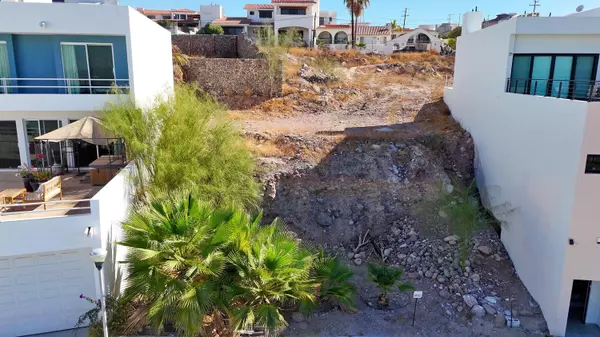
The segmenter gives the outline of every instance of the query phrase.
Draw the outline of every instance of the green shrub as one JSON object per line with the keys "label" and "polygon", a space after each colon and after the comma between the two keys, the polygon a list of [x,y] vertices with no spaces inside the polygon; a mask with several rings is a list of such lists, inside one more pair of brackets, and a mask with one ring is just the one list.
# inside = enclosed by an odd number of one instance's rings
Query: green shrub
{"label": "green shrub", "polygon": [[[384,265],[374,264],[370,263],[368,266],[369,275],[369,279],[374,282],[381,291],[378,300],[379,306],[384,307],[389,306],[389,300],[387,295],[396,283],[401,280],[404,272],[401,268],[396,268]],[[414,289],[411,282],[407,281],[398,285],[398,290],[402,292],[409,291]]]}
{"label": "green shrub", "polygon": [[204,34],[215,35],[222,35],[224,34],[224,30],[221,26],[209,23],[208,23],[204,26],[203,31]]}
{"label": "green shrub", "polygon": [[254,178],[254,161],[244,143],[240,132],[235,129],[227,118],[223,106],[207,95],[200,94],[197,87],[186,85],[177,85],[173,96],[165,101],[157,101],[151,108],[143,110],[136,108],[129,100],[114,104],[104,110],[104,124],[116,134],[123,138],[126,144],[127,158],[135,163],[135,171],[131,177],[140,201],[153,194],[164,194],[179,190],[192,191],[204,201],[214,206],[238,206],[254,209],[259,201],[259,187]]}

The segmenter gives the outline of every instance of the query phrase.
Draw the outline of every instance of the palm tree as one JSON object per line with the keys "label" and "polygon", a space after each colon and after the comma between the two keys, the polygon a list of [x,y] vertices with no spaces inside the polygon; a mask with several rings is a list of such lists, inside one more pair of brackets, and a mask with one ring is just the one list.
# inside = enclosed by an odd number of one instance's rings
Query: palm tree
{"label": "palm tree", "polygon": [[188,337],[197,336],[209,329],[218,331],[220,336],[232,335],[236,330],[261,328],[269,332],[276,332],[287,325],[280,310],[297,306],[300,302],[313,301],[317,286],[311,273],[313,267],[314,255],[301,247],[299,241],[276,221],[269,225],[261,226],[261,215],[251,217],[239,210],[215,210],[192,196],[151,197],[146,206],[134,210],[123,226],[125,237],[120,244],[129,248],[127,263],[129,274],[124,296],[126,301],[137,300],[145,303],[146,315],[149,323],[160,332],[166,324],[173,324],[179,334]]}
{"label": "palm tree", "polygon": [[358,0],[344,0],[344,3],[350,12],[351,16],[351,29],[352,41],[351,39],[352,44],[352,48],[355,48],[354,30],[355,26],[355,16],[354,18],[356,4]]}
{"label": "palm tree", "polygon": [[297,239],[291,232],[286,231],[276,222],[270,225],[259,227],[258,223],[249,225],[248,230],[242,228],[242,232],[251,233],[252,239],[247,241],[248,245],[244,244],[245,248],[233,251],[229,254],[228,259],[235,271],[231,276],[230,283],[225,286],[225,299],[232,306],[228,311],[233,327],[237,330],[241,329],[248,330],[259,328],[275,334],[287,325],[280,310],[287,308],[293,308],[304,301],[315,302],[314,294],[317,285],[310,274],[313,264],[314,256],[308,250],[301,248]]}
{"label": "palm tree", "polygon": [[[354,8],[354,15],[355,21],[358,21],[358,18],[362,15],[364,11],[370,4],[370,0],[354,0],[355,4],[353,8]],[[355,47],[356,43],[357,23],[355,23],[353,27],[352,38],[353,43],[353,47]]]}
{"label": "palm tree", "polygon": [[[373,264],[371,263],[368,265],[369,277],[377,286],[382,291],[378,298],[378,303],[380,307],[385,307],[389,306],[389,301],[387,294],[392,288],[403,276],[403,270],[399,268],[395,268],[383,265]],[[414,289],[410,281],[399,284],[397,289],[402,292],[409,291]]]}
{"label": "palm tree", "polygon": [[390,23],[391,28],[392,32],[398,31],[400,27],[399,26],[397,23],[397,20],[393,19],[395,20],[391,20]]}
{"label": "palm tree", "polygon": [[151,200],[148,206],[136,209],[123,225],[125,237],[120,244],[129,248],[127,263],[129,273],[127,285],[124,296],[125,300],[141,300],[147,303],[147,320],[159,333],[165,324],[174,324],[176,329],[186,336],[196,336],[201,330],[204,317],[219,309],[220,278],[223,274],[227,263],[226,258],[221,249],[228,241],[218,235],[223,229],[238,225],[239,215],[232,211],[215,211],[199,203],[196,198],[190,196],[183,198],[169,197]]}

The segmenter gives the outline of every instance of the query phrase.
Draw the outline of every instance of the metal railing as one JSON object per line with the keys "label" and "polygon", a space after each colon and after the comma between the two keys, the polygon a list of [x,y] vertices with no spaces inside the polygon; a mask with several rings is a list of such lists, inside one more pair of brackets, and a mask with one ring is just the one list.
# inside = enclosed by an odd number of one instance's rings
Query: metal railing
{"label": "metal railing", "polygon": [[72,78],[0,78],[0,94],[102,94],[129,93],[129,79],[92,79],[86,78],[82,79]]}
{"label": "metal railing", "polygon": [[[10,204],[6,203],[0,203],[0,219],[17,215],[23,215],[25,214],[33,216],[22,218],[25,219],[36,218],[38,214],[53,212],[65,212],[65,215],[70,212],[75,211],[80,211],[76,214],[87,214],[91,213],[91,199],[76,199],[74,200],[62,200],[28,203],[19,202]],[[42,208],[38,209],[16,211],[8,210],[12,208],[26,208],[33,206],[46,206],[46,210]],[[74,204],[74,206],[64,207],[60,207],[60,204]],[[80,203],[87,203],[87,206],[76,206]],[[47,207],[53,205],[59,205],[56,209]]]}
{"label": "metal railing", "polygon": [[562,80],[540,79],[523,79],[507,78],[506,85],[506,92],[539,96],[551,97],[576,100],[591,101],[600,101],[600,81],[582,80]]}

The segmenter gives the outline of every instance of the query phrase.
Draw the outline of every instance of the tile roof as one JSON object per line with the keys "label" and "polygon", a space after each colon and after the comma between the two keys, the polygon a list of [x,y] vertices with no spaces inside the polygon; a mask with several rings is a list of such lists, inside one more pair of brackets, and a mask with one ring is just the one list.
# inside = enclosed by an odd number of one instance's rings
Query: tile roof
{"label": "tile roof", "polygon": [[222,25],[249,25],[251,22],[251,20],[245,17],[224,17],[222,18],[213,20],[212,22],[213,24]]}
{"label": "tile roof", "polygon": [[199,12],[192,10],[183,8],[179,9],[171,9],[159,10],[147,9],[139,7],[140,8],[136,8],[139,12],[145,15],[169,15],[172,13],[195,13],[199,14]]}
{"label": "tile roof", "polygon": [[316,3],[316,0],[271,0],[271,3],[276,4],[312,4]]}
{"label": "tile roof", "polygon": [[357,31],[357,36],[360,35],[387,35],[391,34],[391,31],[385,26],[362,26],[360,25],[356,27]]}
{"label": "tile roof", "polygon": [[269,9],[274,9],[274,5],[272,4],[246,4],[244,7],[244,9],[248,10],[252,10]]}
{"label": "tile roof", "polygon": [[[385,26],[375,26],[360,25],[356,26],[357,32],[357,36],[364,35],[368,36],[377,35],[390,35],[391,31]],[[329,24],[327,25],[322,25],[317,28],[321,29],[351,29],[350,25]]]}

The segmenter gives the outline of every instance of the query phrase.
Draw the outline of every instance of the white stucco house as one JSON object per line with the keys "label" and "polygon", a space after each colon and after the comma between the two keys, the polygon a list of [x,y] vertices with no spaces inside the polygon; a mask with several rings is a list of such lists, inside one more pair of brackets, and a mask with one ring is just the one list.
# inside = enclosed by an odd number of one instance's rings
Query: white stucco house
{"label": "white stucco house", "polygon": [[222,6],[218,5],[206,5],[200,6],[201,26],[211,23],[222,26],[226,34],[230,35],[245,34],[251,39],[261,34],[261,29],[270,28],[274,32],[276,40],[279,35],[292,29],[296,30],[306,45],[314,45],[314,38],[313,34],[317,26],[321,23],[326,24],[335,23],[336,19],[336,11],[320,11],[320,0],[271,0],[271,3],[251,4],[246,4],[244,8],[247,14],[245,17],[227,17]]}
{"label": "white stucco house", "polygon": [[[36,137],[87,116],[98,116],[106,103],[115,101],[118,97],[112,89],[118,89],[122,98],[130,97],[138,107],[143,108],[153,104],[157,98],[169,95],[173,89],[171,34],[135,9],[106,2],[102,4],[17,2],[1,1],[0,6],[0,170],[0,194],[9,188],[23,189],[23,182],[15,174],[15,169],[23,163],[28,166],[36,159]],[[93,248],[110,247],[120,234],[120,221],[125,217],[130,198],[130,189],[125,169],[102,187],[79,181],[82,176],[63,176],[61,201],[57,196],[48,201],[18,206],[1,195],[0,210],[0,337],[20,336],[74,328],[79,316],[90,308],[90,304],[79,298],[80,293],[98,299],[101,292],[96,270],[88,256]],[[44,148],[44,159],[64,167],[69,165],[65,142],[55,142]],[[116,257],[111,252],[107,265],[115,261]],[[110,281],[115,274],[105,276]]]}
{"label": "white stucco house", "polygon": [[476,175],[483,202],[503,223],[501,238],[523,283],[540,306],[552,335],[563,336],[573,324],[600,324],[600,231],[596,212],[600,198],[600,103],[598,93],[598,60],[600,53],[600,8],[563,17],[516,17],[481,30],[482,13],[469,11],[463,18],[463,34],[458,40],[453,86],[445,89],[444,98],[454,117],[472,135],[476,148]]}
{"label": "white stucco house", "polygon": [[[419,28],[413,30],[397,31],[393,31],[390,25],[382,26],[373,26],[363,23],[359,23],[357,27],[357,43],[363,44],[362,52],[375,52],[389,54],[396,52],[415,51],[422,52],[432,50],[430,51],[440,52],[444,43],[437,37],[435,33]],[[349,44],[352,38],[351,26],[346,24],[341,25],[336,24],[317,26],[317,42],[321,47],[337,50],[344,50],[349,48]]]}

